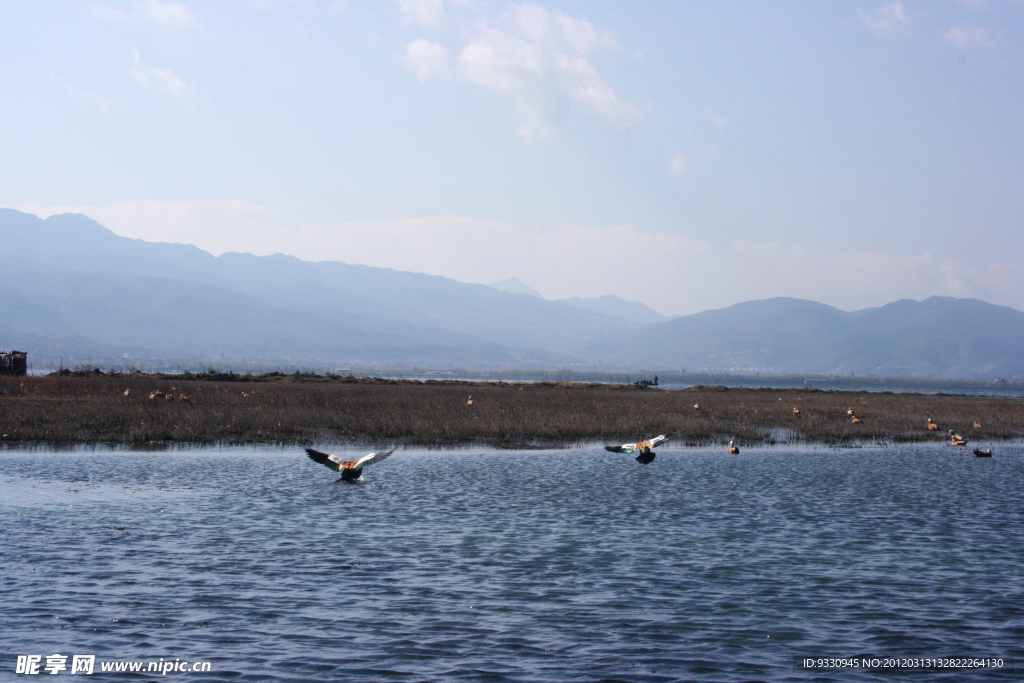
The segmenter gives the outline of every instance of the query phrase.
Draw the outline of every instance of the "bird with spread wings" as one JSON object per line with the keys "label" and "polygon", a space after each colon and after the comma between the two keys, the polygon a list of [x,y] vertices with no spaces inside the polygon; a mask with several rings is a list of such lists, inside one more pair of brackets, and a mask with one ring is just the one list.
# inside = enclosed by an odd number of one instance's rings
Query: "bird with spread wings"
{"label": "bird with spread wings", "polygon": [[363,469],[367,466],[379,463],[394,453],[395,449],[370,453],[357,460],[347,461],[336,455],[320,452],[310,448],[306,448],[306,453],[311,460],[324,465],[332,470],[341,472],[341,478],[337,481],[356,481],[361,475]]}
{"label": "bird with spread wings", "polygon": [[649,439],[635,443],[624,444],[620,446],[604,446],[607,451],[615,453],[625,453],[630,454],[639,450],[640,454],[636,458],[638,463],[646,465],[653,461],[656,455],[652,450],[656,446],[666,441],[671,437],[664,435],[660,435]]}

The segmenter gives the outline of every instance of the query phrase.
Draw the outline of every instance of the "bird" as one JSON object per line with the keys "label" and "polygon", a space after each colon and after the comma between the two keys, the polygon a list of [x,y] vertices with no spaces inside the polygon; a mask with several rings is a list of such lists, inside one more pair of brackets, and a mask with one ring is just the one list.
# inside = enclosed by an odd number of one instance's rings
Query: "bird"
{"label": "bird", "polygon": [[938,425],[934,423],[931,419],[932,418],[928,418],[927,423],[928,429],[932,431],[936,430],[938,429]]}
{"label": "bird", "polygon": [[130,389],[125,388],[124,395],[125,397],[129,397],[130,395]]}
{"label": "bird", "polygon": [[852,424],[861,424],[862,421],[858,418],[855,416],[853,416],[852,419]]}
{"label": "bird", "polygon": [[469,396],[467,402],[467,404],[468,406],[473,404],[473,400],[472,396]]}
{"label": "bird", "polygon": [[641,453],[635,458],[637,462],[643,465],[649,464],[655,459],[656,455],[651,449],[656,446],[667,441],[669,437],[664,435],[661,435],[636,443],[625,444],[621,446],[605,446],[606,450],[613,453],[632,453],[638,451]]}
{"label": "bird", "polygon": [[851,406],[847,411],[848,416],[853,416],[853,410]]}
{"label": "bird", "polygon": [[976,421],[974,424],[974,429],[980,429],[981,427],[981,423]]}
{"label": "bird", "polygon": [[798,415],[800,414],[800,410],[797,408],[793,408],[793,413],[794,415]]}
{"label": "bird", "polygon": [[978,449],[974,449],[974,454],[978,457],[992,457],[992,447],[984,451]]}
{"label": "bird", "polygon": [[739,448],[734,445],[734,441],[730,441],[729,444],[729,448],[728,453],[731,454],[736,455],[734,454],[739,454]]}
{"label": "bird", "polygon": [[700,405],[696,403],[695,402],[694,406],[693,406],[695,410],[700,410]]}
{"label": "bird", "polygon": [[951,445],[956,446],[963,446],[967,443],[965,439],[961,436],[955,433],[954,430],[949,430],[948,434],[949,434],[951,441]]}
{"label": "bird", "polygon": [[360,478],[363,468],[369,465],[379,463],[393,454],[395,450],[372,452],[355,461],[344,461],[338,456],[317,451],[311,448],[306,448],[306,453],[311,460],[324,465],[332,470],[341,472],[341,478],[337,481],[354,481]]}

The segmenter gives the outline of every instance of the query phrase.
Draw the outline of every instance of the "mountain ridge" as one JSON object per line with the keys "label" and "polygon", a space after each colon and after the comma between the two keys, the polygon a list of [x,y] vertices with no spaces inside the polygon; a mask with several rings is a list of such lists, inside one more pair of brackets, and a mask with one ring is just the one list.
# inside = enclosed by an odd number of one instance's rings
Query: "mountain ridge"
{"label": "mountain ridge", "polygon": [[211,254],[191,245],[146,242],[118,236],[84,215],[65,214],[44,219],[10,209],[0,209],[0,305],[0,348],[37,343],[51,354],[75,348],[94,353],[169,354],[192,359],[244,358],[269,362],[299,359],[324,365],[354,363],[479,368],[710,368],[785,373],[859,374],[954,377],[1023,376],[1024,368],[1024,312],[976,300],[932,297],[923,301],[901,300],[851,313],[813,301],[778,297],[667,319],[646,306],[612,296],[552,301],[431,275],[337,262],[308,262],[288,255]]}

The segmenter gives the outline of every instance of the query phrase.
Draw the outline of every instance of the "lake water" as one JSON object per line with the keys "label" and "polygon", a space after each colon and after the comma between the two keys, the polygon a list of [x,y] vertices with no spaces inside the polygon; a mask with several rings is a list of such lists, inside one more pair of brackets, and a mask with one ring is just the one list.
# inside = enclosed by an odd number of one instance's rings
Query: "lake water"
{"label": "lake water", "polygon": [[715,450],[663,450],[649,467],[597,447],[558,451],[401,451],[367,471],[357,484],[335,484],[336,474],[308,460],[299,449],[218,449],[168,452],[87,451],[0,451],[0,617],[3,680],[13,679],[17,655],[95,654],[97,680],[139,680],[130,674],[100,674],[100,661],[176,659],[211,662],[211,673],[169,673],[159,679],[277,681],[840,681],[892,679],[892,675],[860,669],[809,672],[795,667],[794,658],[1002,657],[1003,670],[902,672],[915,680],[1021,680],[1024,663],[1024,446],[996,444],[993,459],[977,459],[967,450],[932,445],[863,449],[746,449],[737,457]]}

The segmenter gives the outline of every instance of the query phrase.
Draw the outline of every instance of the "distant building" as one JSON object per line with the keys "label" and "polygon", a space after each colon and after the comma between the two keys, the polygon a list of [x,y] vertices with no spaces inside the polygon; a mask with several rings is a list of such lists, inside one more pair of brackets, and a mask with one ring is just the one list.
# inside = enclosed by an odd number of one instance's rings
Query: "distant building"
{"label": "distant building", "polygon": [[14,350],[8,353],[6,352],[0,352],[0,376],[23,376],[27,374],[27,353]]}

